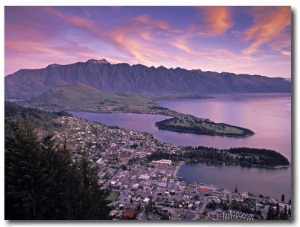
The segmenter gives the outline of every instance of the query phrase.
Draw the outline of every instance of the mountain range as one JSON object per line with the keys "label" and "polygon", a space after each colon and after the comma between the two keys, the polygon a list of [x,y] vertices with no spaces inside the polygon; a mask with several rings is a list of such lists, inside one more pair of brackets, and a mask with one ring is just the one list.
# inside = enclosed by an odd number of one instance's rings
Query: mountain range
{"label": "mountain range", "polygon": [[72,64],[65,65],[53,64],[49,65],[45,68],[37,69],[22,69],[5,77],[5,99],[30,99],[38,96],[56,87],[78,83],[90,86],[103,92],[116,93],[122,92],[141,93],[163,94],[192,93],[210,94],[219,93],[260,93],[291,92],[291,82],[281,78],[273,78],[257,75],[241,74],[237,74],[226,72],[219,73],[217,72],[197,70],[189,70],[181,68],[166,68],[162,66],[158,67],[148,67],[142,64],[130,65],[126,63],[111,64],[106,59],[98,60],[91,59],[85,62],[79,62]]}

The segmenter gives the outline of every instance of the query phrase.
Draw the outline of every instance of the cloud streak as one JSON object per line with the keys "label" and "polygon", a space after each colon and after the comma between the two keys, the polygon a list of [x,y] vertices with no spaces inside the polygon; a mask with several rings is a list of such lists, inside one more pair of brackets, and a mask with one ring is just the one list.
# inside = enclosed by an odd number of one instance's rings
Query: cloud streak
{"label": "cloud streak", "polygon": [[221,6],[208,6],[206,7],[199,7],[199,15],[200,19],[205,23],[203,24],[193,24],[189,26],[189,30],[193,32],[196,31],[201,35],[204,36],[218,36],[222,35],[233,26],[233,22],[231,17],[231,11],[229,7]]}
{"label": "cloud streak", "polygon": [[161,49],[154,47],[164,42],[166,36],[171,30],[171,26],[165,22],[151,19],[146,15],[141,15],[123,23],[121,25],[113,27],[107,30],[99,23],[82,17],[70,15],[65,15],[52,8],[48,10],[48,11],[71,25],[81,29],[93,36],[105,42],[109,45],[113,45],[120,51],[143,63],[152,63],[158,60],[158,56],[162,56],[165,55]]}
{"label": "cloud streak", "polygon": [[[22,68],[39,68],[51,63],[67,64],[77,61],[85,61],[91,58],[106,58],[115,62],[139,63],[152,66],[180,67],[190,69],[195,68],[213,71],[224,71],[241,72],[240,69],[245,69],[245,73],[251,73],[251,68],[261,69],[263,73],[267,72],[265,67],[260,67],[255,58],[263,62],[269,61],[280,62],[276,67],[282,67],[280,71],[286,71],[286,76],[290,74],[289,60],[291,53],[291,45],[290,24],[291,16],[289,7],[248,7],[237,9],[233,7],[209,7],[119,7],[115,8],[111,7],[5,7],[5,69],[6,75]],[[261,50],[260,56],[254,54]],[[273,71],[268,75],[274,75]]]}
{"label": "cloud streak", "polygon": [[257,51],[261,46],[265,44],[271,46],[273,41],[284,32],[284,29],[289,26],[290,26],[291,22],[291,11],[290,7],[257,7],[254,11],[254,17],[255,23],[251,28],[247,29],[244,35],[244,41],[251,43],[243,52],[247,54],[251,54]]}

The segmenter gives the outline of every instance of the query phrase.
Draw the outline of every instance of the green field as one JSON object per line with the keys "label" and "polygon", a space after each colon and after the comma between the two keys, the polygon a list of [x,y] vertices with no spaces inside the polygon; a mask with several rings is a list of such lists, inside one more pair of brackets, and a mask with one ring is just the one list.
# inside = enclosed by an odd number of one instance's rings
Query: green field
{"label": "green field", "polygon": [[117,199],[119,195],[119,193],[114,191],[111,191],[107,198],[106,199],[106,200],[113,201]]}

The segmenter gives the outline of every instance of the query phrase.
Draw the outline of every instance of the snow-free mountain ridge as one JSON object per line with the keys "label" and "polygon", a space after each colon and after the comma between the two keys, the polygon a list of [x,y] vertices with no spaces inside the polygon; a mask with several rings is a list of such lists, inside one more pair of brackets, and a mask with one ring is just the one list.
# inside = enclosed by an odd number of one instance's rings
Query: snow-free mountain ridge
{"label": "snow-free mountain ridge", "polygon": [[19,99],[27,99],[35,97],[49,90],[59,86],[77,83],[86,84],[102,91],[115,93],[120,92],[145,93],[154,93],[158,94],[173,93],[200,93],[204,94],[223,93],[258,93],[287,92],[291,92],[291,83],[281,78],[272,78],[258,75],[240,74],[225,72],[220,73],[216,72],[196,70],[189,70],[177,67],[168,69],[162,66],[158,67],[148,67],[142,64],[130,65],[126,63],[111,64],[105,59],[97,60],[91,59],[85,62],[79,62],[67,65],[53,64],[49,65],[45,68],[37,69],[22,69],[5,77],[5,98],[10,99],[14,98]]}

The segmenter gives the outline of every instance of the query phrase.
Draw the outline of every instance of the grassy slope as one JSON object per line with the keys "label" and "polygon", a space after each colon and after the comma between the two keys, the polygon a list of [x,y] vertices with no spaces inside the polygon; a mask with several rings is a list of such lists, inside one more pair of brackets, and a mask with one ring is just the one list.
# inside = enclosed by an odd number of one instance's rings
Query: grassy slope
{"label": "grassy slope", "polygon": [[130,94],[126,94],[118,95],[110,93],[103,92],[95,88],[82,84],[77,84],[67,85],[58,87],[48,91],[37,97],[27,102],[31,106],[36,107],[40,107],[45,109],[64,110],[99,110],[107,108],[118,109],[130,106],[136,108],[144,108],[153,106],[157,106],[152,101],[144,97],[138,95]]}

